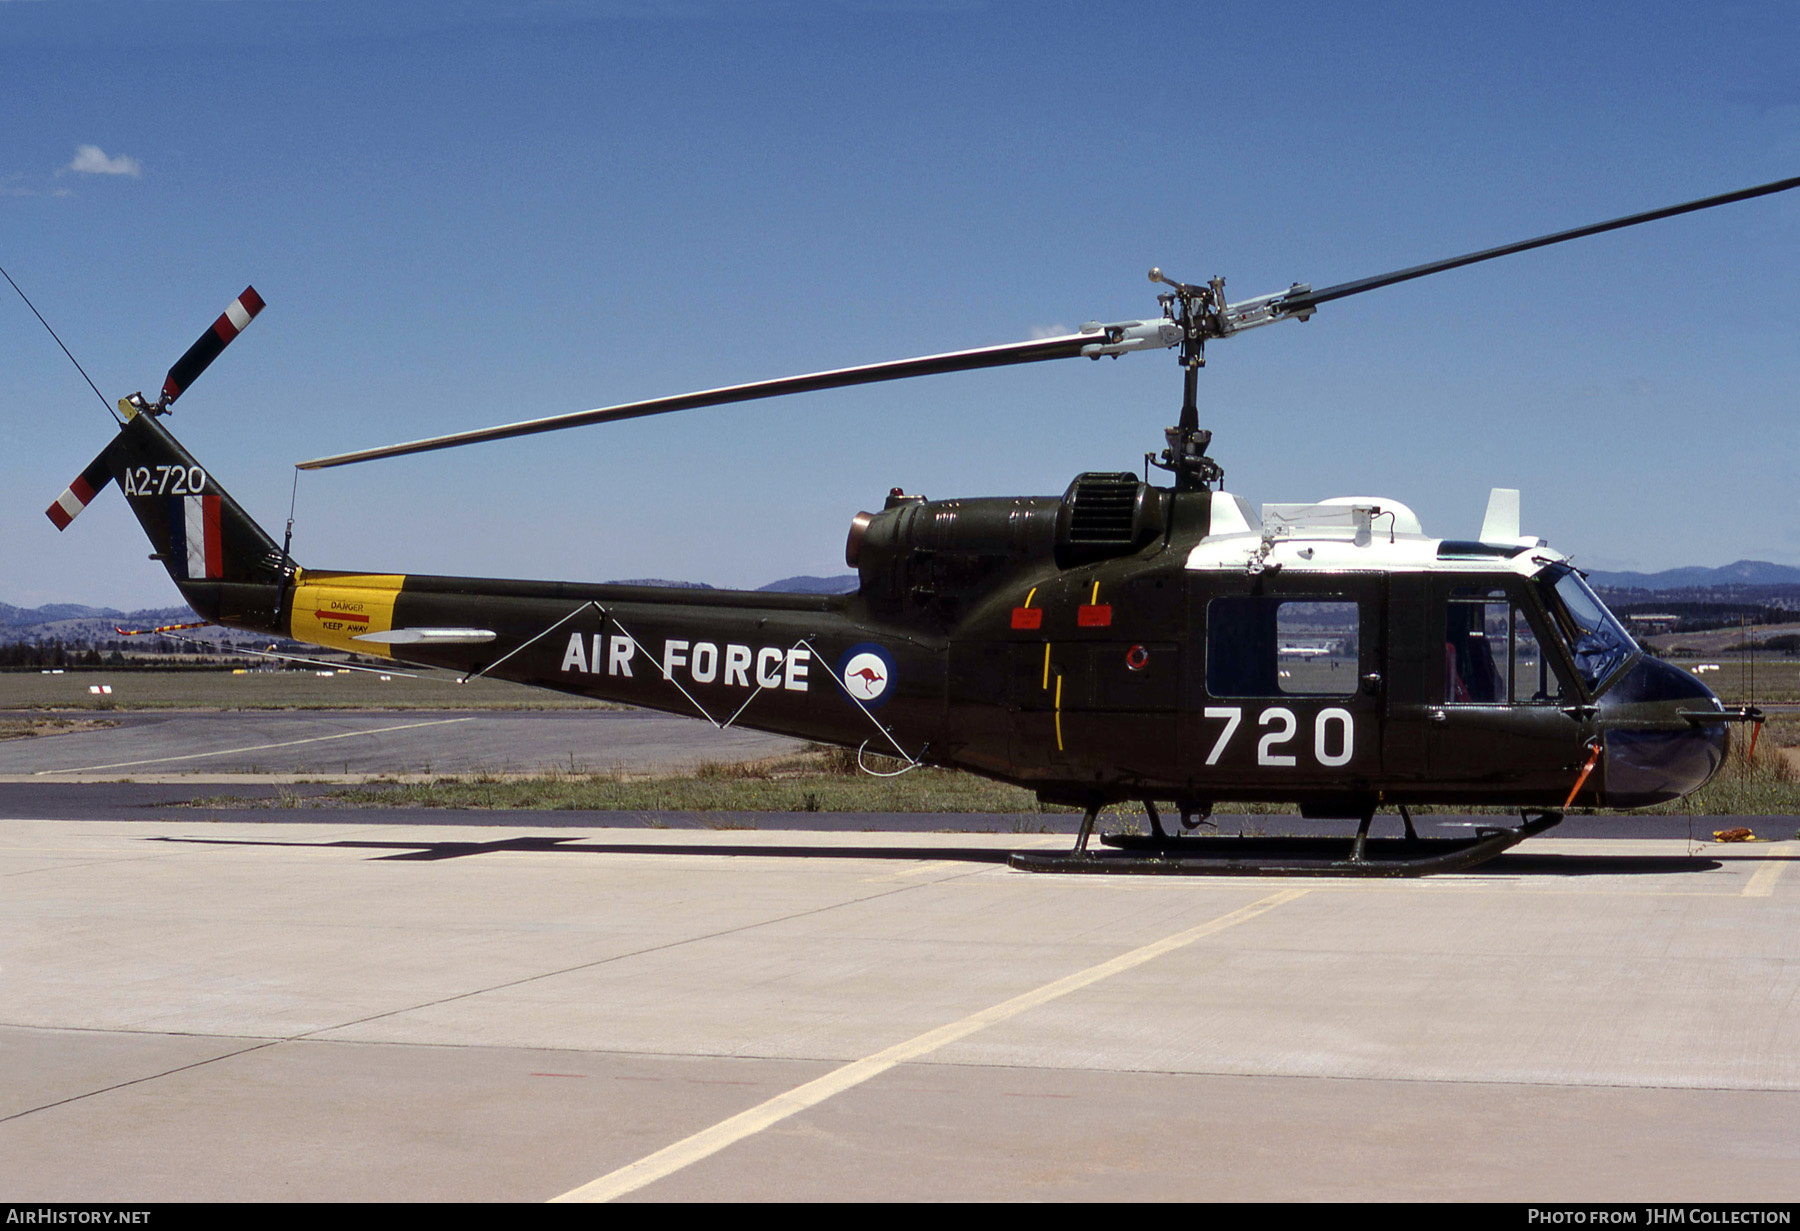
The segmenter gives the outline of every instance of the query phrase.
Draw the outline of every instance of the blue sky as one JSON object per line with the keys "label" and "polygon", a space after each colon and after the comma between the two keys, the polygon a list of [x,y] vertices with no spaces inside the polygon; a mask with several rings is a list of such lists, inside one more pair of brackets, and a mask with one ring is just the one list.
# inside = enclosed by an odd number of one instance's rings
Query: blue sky
{"label": "blue sky", "polygon": [[[41,4],[0,1],[0,257],[109,396],[158,388],[169,365],[247,282],[270,306],[178,404],[170,426],[242,503],[279,536],[299,459],[373,444],[758,378],[1020,339],[1043,329],[1155,314],[1150,264],[1192,281],[1223,273],[1232,298],[1336,281],[1800,173],[1800,9],[1790,4],[1224,5],[1194,4]],[[1255,503],[1377,493],[1411,504],[1432,534],[1474,534],[1491,485],[1522,488],[1525,526],[1593,567],[1655,569],[1752,557],[1800,565],[1800,192],[1568,245],[1361,296],[1211,348],[1201,402],[1231,489]],[[753,586],[792,573],[839,573],[848,521],[896,485],[934,497],[1059,493],[1080,470],[1138,469],[1179,405],[1179,369],[1163,354],[952,376],[696,412],[302,476],[294,555],[310,567],[596,579],[657,575]],[[176,601],[114,492],[59,536],[42,510],[109,438],[104,411],[16,297],[0,303],[0,602],[147,605]]]}

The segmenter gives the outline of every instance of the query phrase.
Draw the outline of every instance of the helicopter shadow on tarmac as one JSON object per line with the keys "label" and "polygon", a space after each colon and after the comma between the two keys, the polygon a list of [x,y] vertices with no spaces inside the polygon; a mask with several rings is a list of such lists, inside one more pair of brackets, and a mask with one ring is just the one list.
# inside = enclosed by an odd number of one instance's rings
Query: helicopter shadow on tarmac
{"label": "helicopter shadow on tarmac", "polygon": [[328,842],[160,837],[149,840],[185,844],[323,849],[364,849],[383,853],[370,856],[376,860],[435,861],[500,852],[551,852],[575,854],[787,858],[800,859],[869,859],[891,861],[954,861],[1003,865],[1011,853],[1008,849],[974,850],[962,847],[899,847],[798,844],[774,845],[683,845],[671,843],[598,843],[569,837],[524,835],[490,842],[344,840]]}
{"label": "helicopter shadow on tarmac", "polygon": [[1481,866],[1479,874],[1487,876],[1560,877],[1603,875],[1660,875],[1717,871],[1724,866],[1721,860],[1699,855],[1621,855],[1614,853],[1526,853],[1508,852]]}
{"label": "helicopter shadow on tarmac", "polygon": [[[372,860],[432,862],[502,852],[566,853],[571,855],[740,857],[811,860],[875,860],[897,862],[941,862],[1005,865],[1014,851],[1008,847],[829,845],[802,842],[722,845],[710,844],[593,842],[571,837],[548,835],[524,835],[491,841],[420,841],[353,839],[324,842],[213,838],[155,837],[152,841],[186,844],[323,849],[367,850]],[[1615,853],[1543,852],[1505,852],[1480,866],[1480,875],[1547,877],[1692,874],[1721,870],[1724,861],[1701,855],[1623,855]],[[1767,856],[1792,861],[1797,856]]]}

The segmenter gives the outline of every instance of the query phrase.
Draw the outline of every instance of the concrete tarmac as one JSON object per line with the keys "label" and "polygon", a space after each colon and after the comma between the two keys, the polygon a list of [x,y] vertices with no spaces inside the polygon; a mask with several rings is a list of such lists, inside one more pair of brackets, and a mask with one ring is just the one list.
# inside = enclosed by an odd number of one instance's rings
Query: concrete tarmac
{"label": "concrete tarmac", "polygon": [[1696,846],[1680,839],[1537,838],[1475,872],[1410,881],[1103,878],[1017,873],[1000,863],[1007,850],[1066,844],[1066,835],[857,833],[408,824],[376,811],[354,819],[0,819],[0,1201],[202,1200],[1445,1199],[1787,1202],[1800,1197],[1800,880],[1796,842]]}
{"label": "concrete tarmac", "polygon": [[[1747,819],[1762,843],[1706,842],[1740,818],[1577,817],[1472,872],[1411,881],[1077,877],[1009,871],[1008,851],[1066,846],[1073,814],[1006,817],[545,813],[285,807],[259,811],[185,806],[198,796],[317,793],[291,779],[429,769],[656,768],[780,753],[792,743],[644,713],[120,713],[121,727],[0,744],[0,1201],[988,1199],[1446,1199],[1785,1202],[1800,1198],[1800,879],[1795,817]],[[1309,832],[1299,818],[1219,818],[1229,825]]]}

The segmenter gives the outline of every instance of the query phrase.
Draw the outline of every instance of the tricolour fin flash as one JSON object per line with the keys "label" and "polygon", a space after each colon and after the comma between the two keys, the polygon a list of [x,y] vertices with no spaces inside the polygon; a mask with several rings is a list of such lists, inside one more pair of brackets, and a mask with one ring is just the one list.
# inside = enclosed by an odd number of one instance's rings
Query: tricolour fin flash
{"label": "tricolour fin flash", "polygon": [[111,480],[112,474],[107,458],[107,451],[103,450],[45,512],[59,530],[65,529]]}
{"label": "tricolour fin flash", "polygon": [[1491,544],[1516,545],[1521,536],[1520,525],[1520,493],[1518,489],[1493,488],[1491,492],[1479,538],[1481,542]]}

